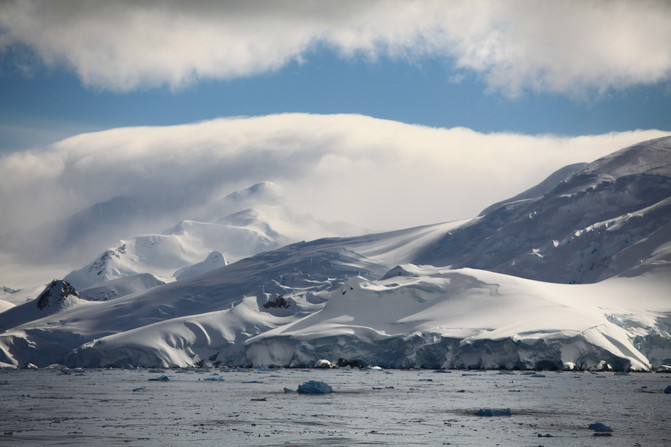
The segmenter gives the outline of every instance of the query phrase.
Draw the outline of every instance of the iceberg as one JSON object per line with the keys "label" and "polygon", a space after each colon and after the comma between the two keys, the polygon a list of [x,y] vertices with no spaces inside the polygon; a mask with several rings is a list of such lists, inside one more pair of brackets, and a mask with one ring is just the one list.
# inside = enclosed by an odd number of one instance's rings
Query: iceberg
{"label": "iceberg", "polygon": [[300,394],[328,394],[334,392],[331,386],[323,382],[311,380],[298,386],[297,391]]}

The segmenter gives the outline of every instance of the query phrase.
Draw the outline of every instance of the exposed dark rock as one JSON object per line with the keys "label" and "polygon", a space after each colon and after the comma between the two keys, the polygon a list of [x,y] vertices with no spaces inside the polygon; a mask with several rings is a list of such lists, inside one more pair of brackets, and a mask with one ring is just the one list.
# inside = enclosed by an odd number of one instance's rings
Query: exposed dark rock
{"label": "exposed dark rock", "polygon": [[267,309],[270,308],[279,308],[286,309],[290,307],[291,306],[291,302],[287,300],[281,295],[274,299],[269,301],[264,304],[263,303],[263,307]]}
{"label": "exposed dark rock", "polygon": [[53,280],[41,294],[37,297],[37,305],[38,309],[42,310],[48,307],[63,305],[65,299],[69,296],[80,298],[80,296],[72,285],[66,281],[62,280]]}

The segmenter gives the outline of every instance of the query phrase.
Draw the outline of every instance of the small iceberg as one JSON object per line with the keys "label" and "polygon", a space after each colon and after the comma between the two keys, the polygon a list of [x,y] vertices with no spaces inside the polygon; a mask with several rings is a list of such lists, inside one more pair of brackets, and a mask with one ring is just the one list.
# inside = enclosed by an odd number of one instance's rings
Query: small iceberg
{"label": "small iceberg", "polygon": [[297,391],[300,394],[328,394],[333,392],[332,386],[320,381],[315,381],[311,380],[302,384],[298,386]]}
{"label": "small iceberg", "polygon": [[[595,431],[595,436],[610,436],[610,433],[613,432],[612,428],[600,422],[596,422],[591,424],[588,426],[589,429]],[[608,435],[597,435],[597,433],[608,433]]]}
{"label": "small iceberg", "polygon": [[148,381],[159,381],[166,382],[170,380],[168,376],[164,375],[162,376],[153,378],[149,378]]}
{"label": "small iceberg", "polygon": [[498,416],[512,416],[511,408],[505,408],[501,409],[480,409],[473,414],[479,416],[491,417]]}

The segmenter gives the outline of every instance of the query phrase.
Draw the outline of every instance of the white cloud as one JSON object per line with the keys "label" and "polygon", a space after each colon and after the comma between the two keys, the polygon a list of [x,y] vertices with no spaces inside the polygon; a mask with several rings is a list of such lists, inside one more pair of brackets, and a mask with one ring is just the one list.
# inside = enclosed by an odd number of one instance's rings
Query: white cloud
{"label": "white cloud", "polygon": [[250,118],[230,118],[177,126],[123,128],[79,135],[59,142],[42,151],[18,152],[0,159],[0,228],[7,232],[22,232],[53,223],[89,206],[119,196],[136,196],[165,207],[174,221],[189,217],[193,207],[203,206],[233,191],[264,180],[271,180],[283,188],[291,205],[325,219],[350,222],[376,230],[393,229],[471,217],[493,202],[512,196],[533,185],[564,165],[580,161],[590,161],[627,145],[665,135],[657,131],[640,131],[571,138],[506,134],[481,134],[465,128],[444,129],[419,126],[355,115],[325,115],[285,114]]}
{"label": "white cloud", "polygon": [[167,84],[175,89],[202,78],[236,78],[278,69],[292,60],[299,60],[317,44],[327,45],[345,56],[359,54],[415,60],[428,56],[450,59],[457,68],[483,77],[491,89],[513,96],[527,90],[576,94],[667,81],[671,78],[671,4],[664,1],[611,1],[607,0],[546,2],[528,0],[494,1],[431,1],[411,2],[387,0],[328,2],[295,1],[217,2],[125,1],[107,2],[27,0],[4,2],[0,8],[0,48],[27,45],[49,64],[63,63],[75,70],[86,85],[110,89],[125,90]]}

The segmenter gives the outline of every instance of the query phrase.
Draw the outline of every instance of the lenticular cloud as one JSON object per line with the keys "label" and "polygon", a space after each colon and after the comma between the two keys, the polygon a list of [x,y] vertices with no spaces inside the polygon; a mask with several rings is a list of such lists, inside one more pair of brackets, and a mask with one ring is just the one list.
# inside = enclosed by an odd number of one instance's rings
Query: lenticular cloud
{"label": "lenticular cloud", "polygon": [[277,183],[285,192],[289,205],[328,220],[349,222],[371,229],[393,229],[472,217],[488,205],[533,185],[561,166],[575,162],[590,161],[619,147],[665,135],[657,131],[642,131],[573,138],[503,134],[481,134],[465,128],[444,129],[419,126],[355,115],[282,114],[251,118],[229,118],[178,126],[122,128],[79,135],[56,143],[44,151],[20,152],[0,159],[0,228],[7,234],[53,224],[91,206],[118,198],[134,198],[132,203],[160,212],[170,224],[182,219],[193,218],[194,209],[207,206],[234,191],[268,180]]}
{"label": "lenticular cloud", "polygon": [[346,56],[363,55],[374,59],[381,56],[402,60],[420,60],[425,57],[446,58],[456,70],[483,76],[491,89],[515,96],[526,90],[573,94],[668,81],[671,74],[671,8],[667,2],[644,2],[572,1],[557,3],[524,1],[488,2],[429,1],[425,2],[370,1],[362,2],[229,2],[106,2],[93,4],[83,1],[54,2],[34,0],[5,2],[0,7],[0,49],[31,48],[46,64],[68,64],[88,86],[125,91],[148,86],[167,85],[175,89],[202,78],[229,79],[280,69],[290,61],[309,61],[309,53],[319,44]]}

